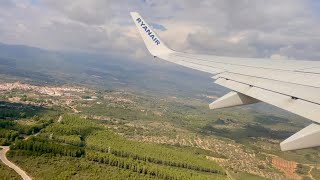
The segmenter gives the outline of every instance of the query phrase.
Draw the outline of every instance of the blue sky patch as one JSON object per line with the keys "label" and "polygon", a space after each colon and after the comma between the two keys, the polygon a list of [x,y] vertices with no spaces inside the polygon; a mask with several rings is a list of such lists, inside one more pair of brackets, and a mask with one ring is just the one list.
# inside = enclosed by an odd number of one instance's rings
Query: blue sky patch
{"label": "blue sky patch", "polygon": [[30,3],[33,5],[35,5],[39,3],[38,0],[30,0]]}
{"label": "blue sky patch", "polygon": [[162,31],[166,31],[167,29],[162,25],[154,23],[150,23],[149,23],[151,27],[152,25],[152,28]]}

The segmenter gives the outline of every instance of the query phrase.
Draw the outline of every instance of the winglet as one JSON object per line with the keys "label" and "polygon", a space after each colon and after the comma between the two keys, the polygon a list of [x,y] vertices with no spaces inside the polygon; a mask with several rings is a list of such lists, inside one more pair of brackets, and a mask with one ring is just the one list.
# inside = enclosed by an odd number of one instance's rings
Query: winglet
{"label": "winglet", "polygon": [[160,39],[159,37],[152,28],[148,25],[146,21],[144,21],[142,17],[136,12],[132,12],[130,13],[137,27],[139,32],[149,51],[153,56],[158,56],[168,54],[172,52],[174,52],[166,46]]}

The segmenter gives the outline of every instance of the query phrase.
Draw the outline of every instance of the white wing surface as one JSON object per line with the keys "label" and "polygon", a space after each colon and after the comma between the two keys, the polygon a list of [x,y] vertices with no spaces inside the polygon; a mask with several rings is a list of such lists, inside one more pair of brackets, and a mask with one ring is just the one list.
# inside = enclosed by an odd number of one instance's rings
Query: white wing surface
{"label": "white wing surface", "polygon": [[314,61],[275,60],[267,59],[242,58],[232,57],[226,57],[210,55],[192,54],[174,51],[168,48],[160,38],[142,18],[138,13],[133,12],[131,15],[150,53],[154,56],[173,63],[212,74],[216,83],[233,91],[222,97],[208,106],[213,109],[256,103],[262,101],[283,109],[314,121],[314,124],[309,126],[295,134],[280,144],[282,150],[292,150],[320,146],[320,116],[320,61]]}

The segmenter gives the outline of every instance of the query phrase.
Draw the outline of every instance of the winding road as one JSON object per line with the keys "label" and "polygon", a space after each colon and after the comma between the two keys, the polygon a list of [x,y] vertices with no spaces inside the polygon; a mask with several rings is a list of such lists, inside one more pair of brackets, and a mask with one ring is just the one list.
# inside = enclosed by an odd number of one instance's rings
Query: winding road
{"label": "winding road", "polygon": [[31,180],[31,178],[27,175],[25,171],[24,171],[14,164],[7,159],[6,156],[7,151],[9,151],[9,146],[0,146],[0,148],[3,148],[0,151],[0,157],[1,161],[9,167],[16,171],[23,179],[24,180]]}

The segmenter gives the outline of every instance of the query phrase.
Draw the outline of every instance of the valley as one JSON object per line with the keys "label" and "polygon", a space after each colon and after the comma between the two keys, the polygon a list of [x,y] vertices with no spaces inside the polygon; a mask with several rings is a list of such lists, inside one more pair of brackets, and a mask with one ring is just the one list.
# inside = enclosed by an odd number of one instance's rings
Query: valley
{"label": "valley", "polygon": [[[205,106],[206,100],[197,98],[190,98],[168,96],[159,98],[151,95],[144,95],[134,92],[126,91],[93,89],[75,86],[37,86],[15,82],[10,84],[0,84],[1,112],[0,141],[2,145],[10,145],[11,149],[8,154],[8,158],[17,164],[36,179],[45,179],[52,178],[56,172],[60,172],[58,178],[79,179],[89,177],[96,179],[102,179],[107,175],[111,177],[122,178],[134,177],[138,179],[160,178],[179,179],[220,179],[224,178],[239,179],[317,179],[320,171],[318,149],[312,149],[287,152],[280,152],[279,143],[306,123],[303,119],[296,117],[289,120],[284,116],[275,116],[271,114],[259,112],[253,109],[235,108],[228,110],[209,111]],[[59,89],[59,93],[53,93],[49,90]],[[69,169],[59,164],[68,164]]]}
{"label": "valley", "polygon": [[[209,75],[156,60],[152,58],[145,61],[128,61],[124,57],[55,52],[30,47],[0,44],[0,145],[10,146],[11,150],[7,154],[9,160],[15,163],[35,179],[117,179],[273,179],[320,179],[320,159],[319,148],[284,152],[279,150],[279,143],[299,130],[310,124],[310,121],[264,104],[260,104],[212,111],[208,109],[208,104],[227,92],[224,88],[213,84]],[[0,169],[6,179],[21,178],[6,166],[0,163]]]}

